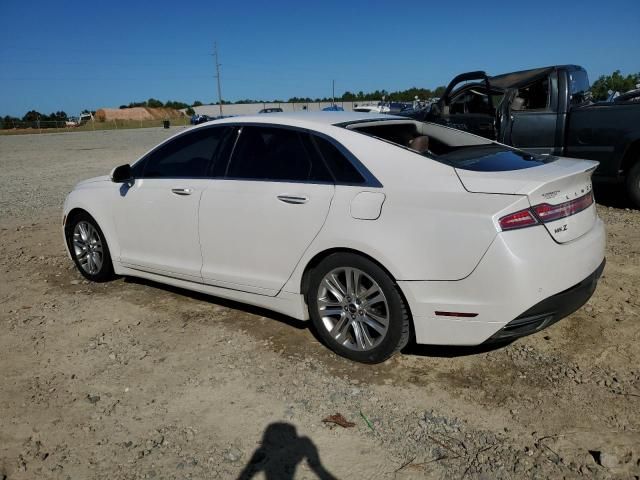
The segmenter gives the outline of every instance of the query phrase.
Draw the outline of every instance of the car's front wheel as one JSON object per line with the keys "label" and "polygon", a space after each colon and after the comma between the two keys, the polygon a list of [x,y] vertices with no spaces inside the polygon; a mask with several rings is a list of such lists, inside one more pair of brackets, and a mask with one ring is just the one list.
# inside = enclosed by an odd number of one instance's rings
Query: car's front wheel
{"label": "car's front wheel", "polygon": [[111,279],[114,275],[112,262],[109,250],[103,233],[95,220],[87,213],[83,212],[75,215],[70,219],[65,229],[67,244],[73,260],[81,274],[86,278],[92,281],[99,282],[103,282]]}
{"label": "car's front wheel", "polygon": [[318,334],[327,345],[338,354],[353,360],[366,363],[378,363],[387,359],[406,345],[410,335],[410,322],[407,308],[397,286],[387,273],[375,263],[359,255],[348,253],[335,253],[322,260],[311,272],[306,295],[311,319]]}

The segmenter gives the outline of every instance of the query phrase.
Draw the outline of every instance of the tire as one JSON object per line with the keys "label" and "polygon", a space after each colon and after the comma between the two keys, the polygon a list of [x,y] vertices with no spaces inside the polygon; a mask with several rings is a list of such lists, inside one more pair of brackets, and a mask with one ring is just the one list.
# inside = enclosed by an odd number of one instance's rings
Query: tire
{"label": "tire", "polygon": [[95,282],[104,282],[114,278],[113,264],[105,237],[97,222],[87,212],[81,212],[69,219],[65,228],[65,235],[69,251],[76,266],[82,275],[89,280]]}
{"label": "tire", "polygon": [[312,322],[318,335],[329,348],[341,356],[361,363],[381,363],[406,346],[410,335],[410,322],[408,310],[397,286],[389,275],[375,263],[359,255],[348,253],[335,253],[322,260],[310,273],[307,291],[305,295]]}
{"label": "tire", "polygon": [[626,186],[628,195],[630,199],[635,207],[640,209],[640,158],[636,162],[628,172],[626,179]]}

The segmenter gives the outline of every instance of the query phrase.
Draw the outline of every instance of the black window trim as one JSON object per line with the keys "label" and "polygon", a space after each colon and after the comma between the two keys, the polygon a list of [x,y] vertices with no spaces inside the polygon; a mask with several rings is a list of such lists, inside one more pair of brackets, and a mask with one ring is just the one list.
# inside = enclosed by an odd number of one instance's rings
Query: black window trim
{"label": "black window trim", "polygon": [[[225,124],[237,128],[238,133],[231,152],[227,161],[224,177],[214,177],[215,179],[224,180],[241,181],[264,182],[287,183],[299,183],[363,187],[366,188],[383,188],[382,183],[357,159],[358,158],[339,142],[330,136],[324,133],[302,127],[272,123],[250,122]],[[227,176],[228,171],[238,142],[242,134],[242,128],[247,126],[288,129],[312,136],[316,135],[331,143],[352,165],[365,181],[361,183],[347,182],[336,182],[335,175],[328,166],[319,151],[317,155],[321,158],[329,172],[334,179],[334,181],[296,180],[256,179],[252,179],[232,177]],[[312,140],[314,146],[317,148],[316,142]]]}
{"label": "black window trim", "polygon": [[[250,122],[239,122],[235,123],[227,123],[189,129],[167,139],[155,147],[133,163],[132,168],[143,162],[142,171],[146,168],[146,162],[154,153],[171,142],[196,131],[218,128],[227,128],[228,132],[222,140],[214,155],[223,151],[227,142],[232,141],[233,145],[228,157],[223,159],[219,158],[211,159],[207,168],[207,175],[196,177],[191,176],[177,177],[145,178],[144,175],[136,178],[143,180],[156,180],[179,179],[247,181],[285,183],[298,183],[321,184],[345,186],[354,186],[368,188],[382,188],[383,184],[363,165],[358,158],[339,142],[327,134],[301,127],[272,123]],[[365,181],[361,183],[335,181],[335,173],[330,169],[321,153],[317,152],[334,180],[330,182],[299,180],[252,179],[228,177],[227,175],[231,161],[244,126],[250,126],[279,128],[292,130],[309,135],[317,151],[318,147],[313,139],[314,135],[324,139],[333,145],[352,165]],[[224,177],[211,175],[216,161],[226,162]]]}

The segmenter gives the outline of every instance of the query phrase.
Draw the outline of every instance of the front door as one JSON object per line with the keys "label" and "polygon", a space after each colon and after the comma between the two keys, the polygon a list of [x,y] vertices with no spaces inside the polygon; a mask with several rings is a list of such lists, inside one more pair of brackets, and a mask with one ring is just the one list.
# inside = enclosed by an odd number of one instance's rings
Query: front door
{"label": "front door", "polygon": [[133,167],[136,178],[132,184],[123,184],[116,199],[115,222],[120,243],[119,261],[125,266],[154,273],[188,280],[201,282],[200,270],[202,265],[202,259],[198,234],[198,213],[201,196],[209,184],[211,164],[216,151],[228,129],[219,126],[216,128],[201,128],[172,139],[150,153]]}
{"label": "front door", "polygon": [[513,97],[510,102],[510,122],[509,131],[505,134],[506,143],[530,152],[542,154],[547,153],[554,153],[555,149],[558,117],[557,108],[557,96],[553,87],[556,79],[552,76],[545,76],[510,93]]}

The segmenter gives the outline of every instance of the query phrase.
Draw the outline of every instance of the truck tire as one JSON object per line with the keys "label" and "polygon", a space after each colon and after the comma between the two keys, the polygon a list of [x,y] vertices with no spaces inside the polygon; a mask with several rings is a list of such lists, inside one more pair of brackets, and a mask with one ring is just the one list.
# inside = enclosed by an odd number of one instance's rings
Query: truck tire
{"label": "truck tire", "polygon": [[636,208],[640,209],[640,157],[628,172],[626,179],[626,184],[627,192],[632,203]]}

